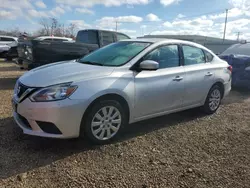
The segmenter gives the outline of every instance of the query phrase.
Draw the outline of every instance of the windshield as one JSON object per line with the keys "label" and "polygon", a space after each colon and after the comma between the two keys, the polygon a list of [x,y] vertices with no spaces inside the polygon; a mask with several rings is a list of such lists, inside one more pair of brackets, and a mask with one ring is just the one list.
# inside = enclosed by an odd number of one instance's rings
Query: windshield
{"label": "windshield", "polygon": [[151,44],[149,43],[143,42],[127,41],[123,41],[121,42],[115,43],[99,49],[88,55],[80,59],[79,62],[82,63],[97,65],[108,66],[120,66],[126,63],[138,54],[143,50]]}
{"label": "windshield", "polygon": [[230,47],[221,54],[222,55],[232,55],[230,54],[237,55],[246,55],[250,56],[250,44],[248,43],[246,44],[236,44]]}

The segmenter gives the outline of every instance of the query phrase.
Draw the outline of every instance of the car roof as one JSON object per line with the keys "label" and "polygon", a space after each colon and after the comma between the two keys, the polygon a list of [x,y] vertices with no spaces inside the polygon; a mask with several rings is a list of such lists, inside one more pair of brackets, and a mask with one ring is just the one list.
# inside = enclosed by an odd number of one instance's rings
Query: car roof
{"label": "car roof", "polygon": [[158,38],[139,38],[135,39],[126,39],[121,41],[126,41],[143,42],[147,42],[157,44],[169,44],[173,43],[184,44],[194,46],[198,48],[202,48],[212,53],[211,50],[210,50],[203,46],[197,43],[192,42],[183,40],[174,39]]}
{"label": "car roof", "polygon": [[16,37],[8,36],[0,35],[0,37],[12,38],[13,39],[18,40],[18,38]]}
{"label": "car roof", "polygon": [[69,40],[69,41],[74,39],[63,37],[59,37],[45,36],[41,36],[34,39],[36,40],[49,39],[62,39]]}

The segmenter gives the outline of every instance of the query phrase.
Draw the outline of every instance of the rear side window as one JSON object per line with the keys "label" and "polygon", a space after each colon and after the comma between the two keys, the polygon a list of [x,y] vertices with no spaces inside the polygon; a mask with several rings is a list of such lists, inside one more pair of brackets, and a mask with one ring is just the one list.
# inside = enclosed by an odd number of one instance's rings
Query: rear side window
{"label": "rear side window", "polygon": [[13,38],[1,37],[1,41],[15,41]]}
{"label": "rear side window", "polygon": [[213,60],[214,56],[210,53],[204,50],[205,58],[206,58],[206,62],[211,62]]}
{"label": "rear side window", "polygon": [[95,31],[79,31],[76,38],[76,42],[78,42],[90,44],[99,44],[98,39],[97,32]]}
{"label": "rear side window", "polygon": [[118,41],[126,39],[128,39],[130,38],[125,35],[117,33],[116,36],[117,34],[117,39]]}
{"label": "rear side window", "polygon": [[199,48],[195,48],[197,47],[183,45],[182,49],[183,47],[184,63],[186,65],[192,65],[205,63],[205,57],[203,51]]}
{"label": "rear side window", "polygon": [[114,41],[114,36],[112,32],[102,32],[103,44],[103,45],[107,45],[116,41]]}

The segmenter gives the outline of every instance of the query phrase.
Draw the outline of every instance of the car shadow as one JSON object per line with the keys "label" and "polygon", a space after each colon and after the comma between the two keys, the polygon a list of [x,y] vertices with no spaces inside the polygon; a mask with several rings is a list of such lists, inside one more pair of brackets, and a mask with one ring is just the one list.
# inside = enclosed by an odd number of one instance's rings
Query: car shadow
{"label": "car shadow", "polygon": [[[21,129],[16,125],[12,117],[8,117],[10,118],[0,119],[0,135],[1,139],[0,146],[0,169],[5,169],[0,171],[0,179],[4,179],[11,176],[26,172],[35,168],[36,168],[51,164],[56,161],[75,154],[82,152],[86,152],[90,150],[97,150],[104,146],[92,145],[84,139],[73,139],[65,140],[46,138],[35,137],[23,134]],[[132,124],[127,126],[122,135],[114,142],[112,144],[123,142],[132,138],[139,136],[144,135],[150,132],[166,127],[175,125],[181,122],[190,121],[193,119],[204,116],[204,114],[200,112],[196,109],[186,111],[156,118]]]}
{"label": "car shadow", "polygon": [[14,86],[18,78],[16,77],[14,78],[0,78],[0,90],[9,90],[14,89]]}

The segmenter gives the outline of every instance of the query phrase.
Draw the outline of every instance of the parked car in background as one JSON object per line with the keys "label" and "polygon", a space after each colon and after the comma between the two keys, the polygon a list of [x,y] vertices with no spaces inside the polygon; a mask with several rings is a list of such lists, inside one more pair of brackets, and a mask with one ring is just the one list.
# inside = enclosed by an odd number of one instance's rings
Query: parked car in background
{"label": "parked car in background", "polygon": [[63,37],[45,36],[41,36],[28,40],[21,40],[20,39],[19,44],[17,49],[19,58],[18,59],[16,63],[20,66],[21,69],[25,68],[23,67],[27,68],[27,65],[23,65],[23,62],[26,56],[31,50],[30,46],[29,45],[31,44],[31,40],[40,41],[46,41],[67,42],[74,42],[74,40],[70,38]]}
{"label": "parked car in background", "polygon": [[229,93],[231,88],[231,68],[226,61],[220,59],[212,52],[206,48],[195,43],[177,40],[155,39],[144,39],[122,40],[121,41],[99,49],[84,57],[77,60],[65,61],[39,67],[26,73],[18,79],[14,90],[13,105],[13,116],[18,125],[22,128],[24,133],[38,136],[58,138],[71,138],[83,135],[95,143],[104,143],[116,137],[126,124],[170,113],[201,106],[206,113],[210,114],[216,112],[223,97]]}
{"label": "parked car in background", "polygon": [[250,89],[250,43],[249,43],[243,42],[245,43],[241,43],[233,45],[222,53],[219,57],[222,59],[226,60],[233,68],[232,79],[232,86],[237,87],[241,87],[245,88]]}
{"label": "parked car in background", "polygon": [[73,41],[73,39],[71,38],[61,37],[47,36],[41,36],[36,38],[33,40],[40,41],[59,41],[60,42]]}
{"label": "parked car in background", "polygon": [[18,42],[18,38],[17,37],[5,36],[0,36],[0,58],[6,58],[8,60],[12,60],[12,58],[14,58],[18,56],[17,49]]}
{"label": "parked car in background", "polygon": [[82,30],[77,33],[76,42],[62,41],[64,42],[59,41],[39,40],[31,40],[19,45],[18,51],[21,64],[22,67],[29,69],[54,62],[68,60],[76,59],[81,57],[99,48],[114,42],[124,39],[130,39],[127,35],[120,33],[111,31],[97,30]]}

